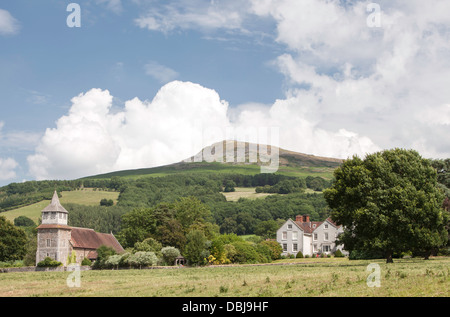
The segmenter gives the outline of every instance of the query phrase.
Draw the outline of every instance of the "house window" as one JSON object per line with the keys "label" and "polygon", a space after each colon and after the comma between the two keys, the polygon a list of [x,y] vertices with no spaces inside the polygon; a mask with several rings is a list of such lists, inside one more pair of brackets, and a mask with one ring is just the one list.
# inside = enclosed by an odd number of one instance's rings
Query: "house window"
{"label": "house window", "polygon": [[317,252],[317,244],[313,244],[313,252]]}
{"label": "house window", "polygon": [[293,245],[293,252],[298,252],[298,245],[299,244],[295,243]]}
{"label": "house window", "polygon": [[323,245],[322,247],[322,251],[325,252],[330,252],[330,246],[328,245]]}
{"label": "house window", "polygon": [[288,224],[287,228],[290,229],[292,229],[292,224]]}
{"label": "house window", "polygon": [[287,240],[287,232],[283,232],[282,235],[282,240]]}
{"label": "house window", "polygon": [[49,239],[46,240],[47,247],[50,247],[51,245],[51,240]]}
{"label": "house window", "polygon": [[316,228],[316,224],[313,224],[313,228]]}
{"label": "house window", "polygon": [[328,224],[325,224],[324,227],[324,229],[328,229]]}
{"label": "house window", "polygon": [[324,233],[324,240],[327,241],[328,241],[328,233]]}
{"label": "house window", "polygon": [[283,251],[286,252],[287,252],[287,244],[283,244]]}
{"label": "house window", "polygon": [[318,237],[317,233],[314,233],[313,239],[316,240],[318,239]]}
{"label": "house window", "polygon": [[298,240],[298,233],[299,232],[296,231],[292,232],[292,240]]}

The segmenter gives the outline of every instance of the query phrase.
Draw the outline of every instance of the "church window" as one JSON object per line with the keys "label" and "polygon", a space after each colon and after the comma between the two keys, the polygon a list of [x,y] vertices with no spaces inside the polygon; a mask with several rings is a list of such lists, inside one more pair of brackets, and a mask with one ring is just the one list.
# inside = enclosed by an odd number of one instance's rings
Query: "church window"
{"label": "church window", "polygon": [[51,240],[49,239],[46,240],[47,244],[47,247],[50,247],[51,245]]}

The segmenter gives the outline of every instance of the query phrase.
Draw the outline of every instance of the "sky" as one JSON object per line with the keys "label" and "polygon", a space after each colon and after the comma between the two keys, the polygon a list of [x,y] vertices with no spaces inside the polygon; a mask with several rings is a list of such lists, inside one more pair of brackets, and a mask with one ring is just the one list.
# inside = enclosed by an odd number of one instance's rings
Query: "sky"
{"label": "sky", "polygon": [[118,170],[153,167],[180,161],[195,154],[203,147],[227,138],[247,138],[276,145],[289,150],[326,157],[349,158],[396,147],[416,150],[425,158],[450,158],[450,2],[446,0],[359,1],[355,0],[179,0],[167,1],[145,0],[82,0],[74,1],[48,0],[5,0],[0,3],[0,185],[29,180],[56,179],[72,179]]}

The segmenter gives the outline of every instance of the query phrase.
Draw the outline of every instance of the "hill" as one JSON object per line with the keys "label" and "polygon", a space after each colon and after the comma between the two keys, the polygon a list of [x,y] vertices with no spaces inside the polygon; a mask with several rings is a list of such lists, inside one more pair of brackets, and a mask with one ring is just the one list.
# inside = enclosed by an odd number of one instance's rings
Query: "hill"
{"label": "hill", "polygon": [[86,177],[88,179],[101,179],[115,177],[165,176],[172,174],[189,173],[225,173],[251,175],[261,173],[261,167],[273,163],[276,154],[277,156],[277,173],[282,175],[299,177],[314,176],[318,176],[331,179],[334,169],[342,164],[342,159],[322,157],[300,153],[268,145],[262,145],[246,142],[225,140],[206,147],[196,154],[180,162],[157,167],[118,171]]}

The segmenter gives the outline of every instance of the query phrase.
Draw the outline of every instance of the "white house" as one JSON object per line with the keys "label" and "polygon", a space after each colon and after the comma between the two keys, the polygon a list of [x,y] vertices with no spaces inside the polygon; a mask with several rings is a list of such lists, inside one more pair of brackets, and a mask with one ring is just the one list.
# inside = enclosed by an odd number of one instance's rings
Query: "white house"
{"label": "white house", "polygon": [[336,239],[343,230],[342,226],[338,226],[329,218],[322,222],[318,222],[310,221],[310,217],[307,215],[298,215],[295,220],[289,219],[277,230],[277,242],[281,245],[283,250],[282,255],[287,255],[291,254],[296,255],[300,250],[304,256],[306,255],[312,256],[316,254],[333,254],[338,248],[344,254],[348,253],[342,249],[342,245],[336,246]]}

